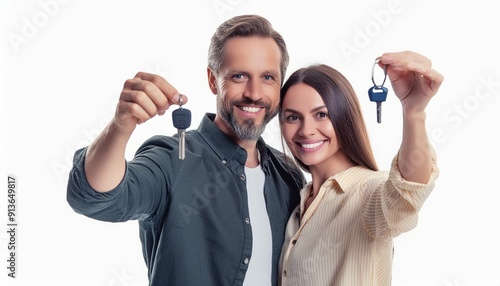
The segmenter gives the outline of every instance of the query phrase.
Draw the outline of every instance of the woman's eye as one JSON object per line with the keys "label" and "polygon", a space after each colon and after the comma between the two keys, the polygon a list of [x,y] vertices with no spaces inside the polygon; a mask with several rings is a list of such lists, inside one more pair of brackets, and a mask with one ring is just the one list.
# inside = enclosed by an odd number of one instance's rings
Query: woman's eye
{"label": "woman's eye", "polygon": [[318,118],[328,118],[328,113],[324,112],[319,112],[317,115]]}
{"label": "woman's eye", "polygon": [[295,121],[296,121],[300,118],[296,115],[292,115],[294,114],[290,115],[286,117],[286,120],[290,122]]}

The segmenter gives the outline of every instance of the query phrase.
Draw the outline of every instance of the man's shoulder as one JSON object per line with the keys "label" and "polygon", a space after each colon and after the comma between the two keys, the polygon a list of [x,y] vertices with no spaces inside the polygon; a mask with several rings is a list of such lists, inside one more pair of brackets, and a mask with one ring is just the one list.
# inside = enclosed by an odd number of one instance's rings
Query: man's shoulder
{"label": "man's shoulder", "polygon": [[[142,144],[141,147],[147,146],[151,146],[166,147],[173,145],[177,146],[178,144],[178,139],[177,134],[172,134],[171,136],[167,135],[154,135],[145,140]],[[197,135],[197,131],[195,130],[187,130],[185,136],[186,134],[186,138],[190,138],[198,136]]]}
{"label": "man's shoulder", "polygon": [[160,135],[153,135],[142,143],[139,149],[154,147],[168,147],[173,145],[177,145],[177,139],[172,136]]}
{"label": "man's shoulder", "polygon": [[281,160],[285,160],[286,155],[281,151],[267,144],[264,145],[268,151],[270,155],[279,158]]}
{"label": "man's shoulder", "polygon": [[[174,157],[178,156],[179,141],[178,140],[177,134],[171,136],[165,135],[154,135],[145,140],[139,147],[136,151],[136,155],[141,154],[154,154],[163,156],[169,154]],[[186,150],[192,153],[197,153],[202,152],[202,149],[206,147],[205,141],[200,139],[201,138],[196,130],[190,130],[186,132]]]}
{"label": "man's shoulder", "polygon": [[267,144],[264,144],[265,149],[267,150],[268,158],[269,162],[276,168],[283,170],[291,175],[295,178],[299,180],[301,184],[305,183],[305,178],[302,172],[299,167],[295,164],[294,159],[289,156],[283,152]]}
{"label": "man's shoulder", "polygon": [[281,151],[264,142],[265,141],[261,139],[257,141],[257,148],[261,154],[264,150],[265,156],[265,157],[269,157],[270,160],[276,159],[280,161],[285,161],[286,157],[286,155]]}

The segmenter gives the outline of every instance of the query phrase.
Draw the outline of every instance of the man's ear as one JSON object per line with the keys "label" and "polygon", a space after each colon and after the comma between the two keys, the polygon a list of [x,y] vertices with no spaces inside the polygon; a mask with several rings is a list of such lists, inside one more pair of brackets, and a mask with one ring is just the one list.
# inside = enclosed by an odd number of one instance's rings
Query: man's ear
{"label": "man's ear", "polygon": [[214,95],[217,95],[217,86],[216,77],[215,75],[209,67],[207,67],[207,74],[208,82],[210,89]]}

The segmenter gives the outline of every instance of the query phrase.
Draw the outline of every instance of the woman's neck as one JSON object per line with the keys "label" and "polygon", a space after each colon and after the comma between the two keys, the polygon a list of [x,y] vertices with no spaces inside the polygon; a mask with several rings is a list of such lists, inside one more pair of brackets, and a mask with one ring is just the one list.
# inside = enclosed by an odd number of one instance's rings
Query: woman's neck
{"label": "woman's neck", "polygon": [[328,160],[326,160],[319,164],[309,166],[310,171],[312,179],[312,192],[314,197],[316,196],[320,188],[328,178],[329,178],[356,165],[355,163],[342,153],[338,156],[332,157]]}

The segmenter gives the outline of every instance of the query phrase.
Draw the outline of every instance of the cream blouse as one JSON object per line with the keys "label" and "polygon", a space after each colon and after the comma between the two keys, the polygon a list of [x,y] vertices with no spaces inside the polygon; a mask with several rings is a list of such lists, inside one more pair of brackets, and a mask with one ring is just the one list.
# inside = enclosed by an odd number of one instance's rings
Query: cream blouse
{"label": "cream blouse", "polygon": [[321,187],[318,194],[305,213],[301,213],[310,190],[310,183],[301,190],[301,202],[290,218],[286,228],[285,240],[281,254],[278,277],[280,285],[301,286],[319,286],[323,285],[336,286],[385,286],[391,284],[391,278],[393,251],[393,238],[414,228],[417,223],[418,212],[431,192],[439,172],[436,163],[435,153],[433,151],[433,164],[431,176],[427,185],[404,180],[398,168],[397,155],[392,162],[390,172],[374,171],[358,166],[350,168],[329,178]]}

